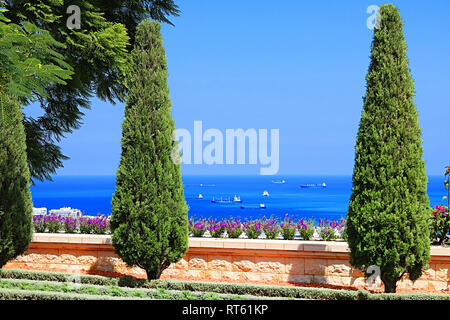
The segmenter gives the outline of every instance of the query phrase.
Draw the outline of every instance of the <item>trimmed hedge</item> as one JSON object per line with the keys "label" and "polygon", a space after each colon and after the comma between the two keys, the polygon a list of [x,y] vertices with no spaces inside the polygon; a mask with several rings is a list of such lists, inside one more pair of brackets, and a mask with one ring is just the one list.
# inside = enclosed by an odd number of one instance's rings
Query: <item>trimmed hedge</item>
{"label": "trimmed hedge", "polygon": [[[11,290],[15,292],[22,291],[33,292],[32,298],[36,296],[38,292],[45,292],[43,299],[49,299],[47,293],[60,293],[72,295],[76,297],[81,296],[93,297],[98,296],[105,297],[105,296],[129,299],[155,299],[178,300],[250,300],[273,299],[270,297],[265,297],[245,295],[244,296],[228,294],[220,294],[213,292],[191,292],[186,290],[182,291],[172,290],[167,290],[162,288],[154,289],[136,289],[124,287],[77,284],[73,284],[65,282],[43,281],[20,279],[5,279],[0,279],[0,290]],[[57,295],[55,299],[60,298]]]}
{"label": "trimmed hedge", "polygon": [[0,287],[0,300],[114,300],[131,299],[129,298],[109,296],[105,296],[82,294],[70,294],[58,292],[51,292],[35,290],[6,289]]}
{"label": "trimmed hedge", "polygon": [[[119,277],[121,278],[89,275],[79,275],[80,284],[108,286],[115,286],[123,288],[160,289],[181,292],[189,292],[194,295],[199,292],[208,293],[208,294],[215,293],[220,295],[231,295],[257,297],[262,300],[265,297],[276,298],[314,299],[325,300],[450,300],[450,294],[411,293],[409,294],[393,294],[371,293],[365,290],[354,290],[302,287],[295,287],[252,284],[243,284],[212,282],[189,281],[167,280],[157,280],[149,281],[141,279],[136,279],[129,276]],[[8,269],[0,269],[0,279],[23,279],[43,281],[69,282],[73,274],[51,272]]]}

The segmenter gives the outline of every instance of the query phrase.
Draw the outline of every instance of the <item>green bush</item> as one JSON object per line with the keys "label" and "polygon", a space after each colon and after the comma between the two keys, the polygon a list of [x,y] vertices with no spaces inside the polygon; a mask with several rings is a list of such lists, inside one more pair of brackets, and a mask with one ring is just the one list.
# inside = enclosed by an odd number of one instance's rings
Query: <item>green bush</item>
{"label": "green bush", "polygon": [[[371,293],[365,290],[352,290],[304,287],[278,286],[253,284],[189,281],[167,280],[155,280],[149,281],[128,276],[119,278],[87,275],[80,275],[81,290],[92,290],[84,289],[84,285],[93,286],[102,292],[108,288],[115,287],[114,291],[120,289],[128,292],[129,297],[138,289],[152,289],[145,292],[149,298],[160,298],[165,295],[174,292],[170,297],[182,297],[184,291],[188,291],[193,295],[201,299],[212,296],[222,299],[234,299],[238,296],[251,299],[266,298],[284,298],[330,300],[450,300],[450,294],[438,294],[422,293],[400,294]],[[9,269],[5,270],[0,269],[0,279],[26,279],[44,282],[44,281],[62,282],[66,287],[72,274],[37,271],[29,271]],[[43,286],[45,282],[37,285]]]}

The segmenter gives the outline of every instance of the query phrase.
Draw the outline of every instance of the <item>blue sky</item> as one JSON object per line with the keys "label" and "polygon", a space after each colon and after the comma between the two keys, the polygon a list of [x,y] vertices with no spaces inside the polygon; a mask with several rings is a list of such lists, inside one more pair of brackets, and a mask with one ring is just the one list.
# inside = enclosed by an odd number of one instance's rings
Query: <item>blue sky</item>
{"label": "blue sky", "polygon": [[[195,0],[177,0],[183,14],[173,20],[175,27],[164,25],[162,29],[168,62],[170,95],[176,127],[193,130],[193,121],[201,119],[204,128],[231,129],[280,129],[280,175],[297,174],[350,175],[353,169],[355,140],[362,108],[362,98],[365,92],[365,77],[369,64],[372,31],[365,25],[370,15],[366,11],[369,5],[379,5],[383,2],[354,0],[339,1]],[[444,166],[450,163],[449,137],[450,133],[450,2],[446,0],[428,2],[405,0],[392,2],[399,7],[403,19],[412,75],[415,81],[416,101],[422,133],[427,175],[442,175]],[[119,162],[121,130],[124,108],[123,104],[112,105],[93,98],[91,110],[86,111],[83,127],[67,137],[61,144],[64,153],[70,157],[57,175],[114,175]],[[259,174],[260,165],[183,165],[183,174]],[[32,114],[39,113],[32,105],[26,112]]]}

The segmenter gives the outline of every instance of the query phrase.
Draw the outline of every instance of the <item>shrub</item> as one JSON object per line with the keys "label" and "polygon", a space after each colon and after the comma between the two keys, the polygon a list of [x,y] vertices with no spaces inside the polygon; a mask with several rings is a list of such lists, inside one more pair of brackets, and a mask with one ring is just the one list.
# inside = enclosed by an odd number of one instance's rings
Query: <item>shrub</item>
{"label": "shrub", "polygon": [[66,217],[62,219],[63,227],[63,228],[66,233],[74,233],[77,231],[77,227],[78,221],[76,218],[70,217]]}
{"label": "shrub", "polygon": [[239,238],[243,232],[243,228],[241,222],[240,223],[240,218],[235,218],[237,219],[230,218],[226,224],[226,231],[229,238]]}
{"label": "shrub", "polygon": [[320,219],[319,222],[319,235],[322,240],[327,241],[333,240],[337,238],[337,235],[335,230],[336,224],[334,220],[330,222],[328,219],[324,220]]}
{"label": "shrub", "polygon": [[44,222],[44,216],[42,215],[35,215],[37,216],[33,216],[33,223],[34,231],[40,233],[44,233],[46,230],[46,226]]}
{"label": "shrub", "polygon": [[288,217],[289,216],[285,215],[284,220],[281,224],[280,227],[283,238],[283,239],[287,240],[291,240],[294,239],[297,227],[296,226],[293,222],[293,219]]}
{"label": "shrub", "polygon": [[431,236],[431,241],[435,244],[441,245],[443,243],[448,239],[447,235],[449,234],[450,230],[450,216],[448,208],[442,205],[438,205],[433,207],[431,214],[430,222]]}
{"label": "shrub", "polygon": [[209,219],[208,222],[207,226],[207,230],[209,231],[211,236],[215,238],[221,238],[225,232],[226,224],[223,220],[221,221],[220,221]]}
{"label": "shrub", "polygon": [[192,229],[192,233],[194,237],[202,237],[206,231],[207,222],[203,219],[204,220],[195,221],[197,222],[193,223]]}
{"label": "shrub", "polygon": [[246,219],[243,225],[243,230],[249,239],[257,239],[261,234],[263,230],[261,221],[259,220],[250,220]]}
{"label": "shrub", "polygon": [[280,227],[277,220],[273,218],[268,219],[264,218],[262,224],[263,230],[265,234],[267,239],[276,239],[278,236],[280,232]]}
{"label": "shrub", "polygon": [[312,220],[305,221],[304,219],[300,219],[297,224],[297,228],[302,239],[306,240],[310,240],[313,236],[315,231],[314,222],[314,220],[310,219]]}
{"label": "shrub", "polygon": [[58,216],[59,215],[51,214],[53,215],[45,216],[44,217],[44,223],[47,229],[50,233],[57,233],[61,230],[63,226],[62,217]]}

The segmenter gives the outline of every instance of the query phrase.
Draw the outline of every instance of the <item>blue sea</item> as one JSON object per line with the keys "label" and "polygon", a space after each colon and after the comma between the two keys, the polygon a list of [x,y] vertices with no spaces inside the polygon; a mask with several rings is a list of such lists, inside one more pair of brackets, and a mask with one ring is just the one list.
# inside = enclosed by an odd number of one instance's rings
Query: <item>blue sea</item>
{"label": "blue sea", "polygon": [[[184,176],[183,179],[186,201],[189,207],[189,216],[202,217],[224,218],[231,217],[252,218],[276,216],[283,217],[286,213],[295,218],[313,218],[317,220],[321,218],[336,219],[345,218],[351,193],[352,183],[351,176],[284,176],[280,177],[266,176]],[[56,176],[53,182],[46,181],[31,187],[34,207],[45,207],[49,210],[70,207],[80,209],[84,214],[94,216],[99,214],[111,215],[111,201],[115,188],[115,176]],[[444,178],[437,176],[429,177],[428,192],[431,206],[445,203],[442,199],[446,194],[443,183]],[[243,203],[211,203],[212,199],[232,199],[235,195],[240,197]],[[299,187],[303,184],[320,184],[324,182],[328,184],[326,188],[312,189]],[[259,207],[260,204],[265,204],[266,209],[242,209],[241,206]],[[284,184],[273,183],[273,180],[285,180]],[[263,196],[264,189],[268,192],[270,196]],[[203,194],[203,199],[199,199],[199,194]]]}

